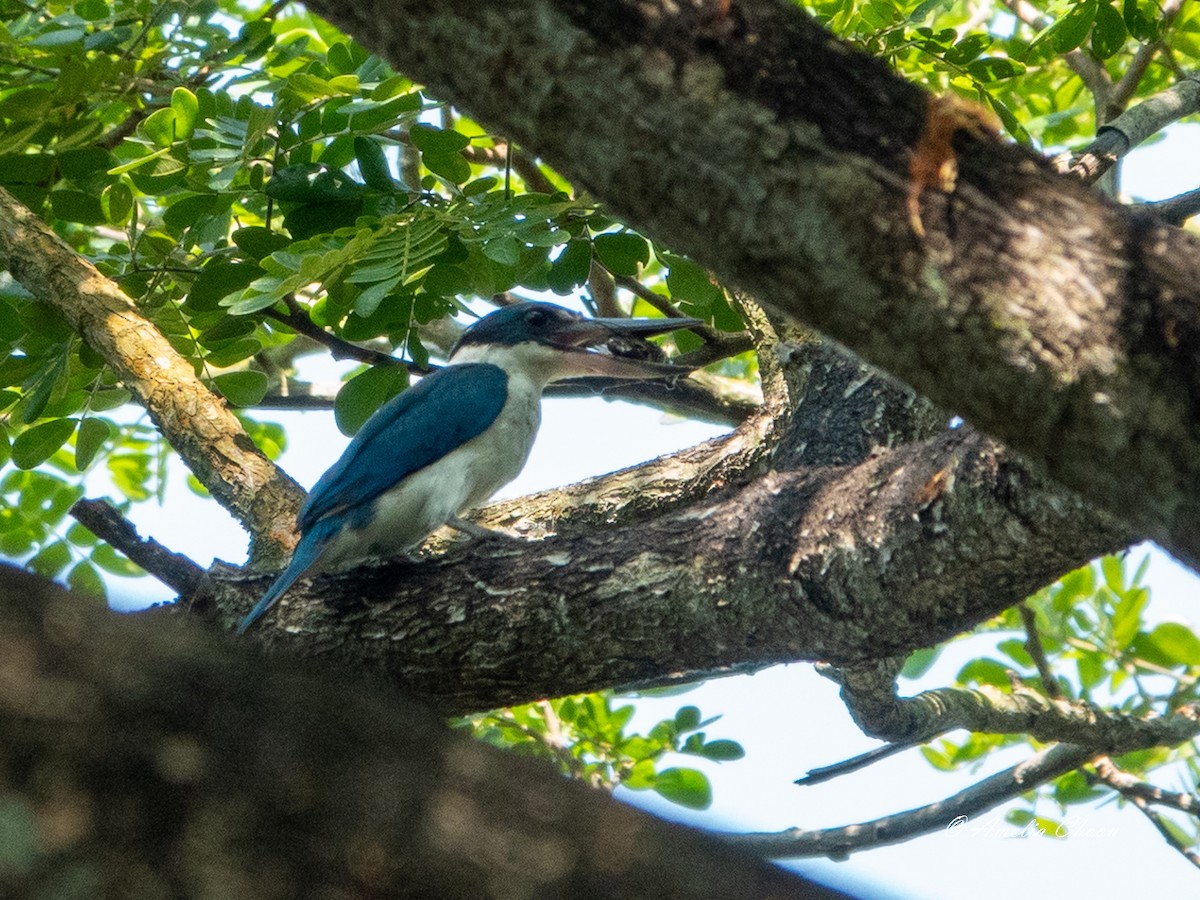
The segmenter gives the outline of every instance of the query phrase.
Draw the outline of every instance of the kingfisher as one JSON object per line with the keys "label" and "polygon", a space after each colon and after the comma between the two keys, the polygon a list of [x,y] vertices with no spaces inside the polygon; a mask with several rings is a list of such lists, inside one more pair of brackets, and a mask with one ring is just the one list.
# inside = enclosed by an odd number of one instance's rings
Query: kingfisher
{"label": "kingfisher", "polygon": [[690,368],[630,356],[631,346],[647,337],[703,324],[691,318],[588,318],[551,303],[523,302],[498,309],[466,328],[451,350],[446,365],[382,405],[355,435],[338,461],[319,479],[299,513],[296,526],[301,534],[291,560],[236,630],[241,635],[304,574],[349,569],[368,560],[388,558],[413,549],[443,523],[470,534],[491,533],[459,517],[485,501],[522,471],[539,428],[541,393],[549,383],[570,377],[595,376],[636,380],[678,378]]}

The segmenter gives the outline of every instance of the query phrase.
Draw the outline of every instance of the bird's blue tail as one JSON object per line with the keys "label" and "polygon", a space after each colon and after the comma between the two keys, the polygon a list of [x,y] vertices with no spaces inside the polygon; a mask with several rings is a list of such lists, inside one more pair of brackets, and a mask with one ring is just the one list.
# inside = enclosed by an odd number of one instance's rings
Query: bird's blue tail
{"label": "bird's blue tail", "polygon": [[255,606],[236,628],[236,635],[243,635],[253,623],[266,613],[283,594],[308,570],[317,562],[328,540],[338,528],[321,527],[332,523],[318,522],[315,528],[302,536],[286,569],[278,576]]}

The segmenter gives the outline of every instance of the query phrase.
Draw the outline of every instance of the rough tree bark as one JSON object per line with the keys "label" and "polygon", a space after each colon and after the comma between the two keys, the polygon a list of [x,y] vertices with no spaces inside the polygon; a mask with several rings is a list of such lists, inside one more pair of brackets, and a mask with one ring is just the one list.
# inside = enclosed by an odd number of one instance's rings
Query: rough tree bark
{"label": "rough tree bark", "polygon": [[0,850],[0,896],[34,896],[281,898],[375,897],[802,898],[837,900],[846,896],[780,870],[697,832],[657,820],[576,783],[568,783],[539,763],[495,750],[450,732],[432,713],[353,671],[314,673],[310,668],[239,652],[203,629],[114,616],[29,574],[0,565],[0,807],[6,838]]}
{"label": "rough tree bark", "polygon": [[1200,240],[1103,200],[1020,147],[961,137],[959,188],[950,198],[931,188],[922,199],[927,238],[917,238],[906,211],[910,157],[926,119],[927,95],[821,30],[800,8],[770,0],[741,0],[734,4],[530,0],[501,4],[310,0],[310,7],[491,128],[524,143],[639,229],[700,261],[762,301],[805,321],[969,420],[1194,565],[1200,552]]}

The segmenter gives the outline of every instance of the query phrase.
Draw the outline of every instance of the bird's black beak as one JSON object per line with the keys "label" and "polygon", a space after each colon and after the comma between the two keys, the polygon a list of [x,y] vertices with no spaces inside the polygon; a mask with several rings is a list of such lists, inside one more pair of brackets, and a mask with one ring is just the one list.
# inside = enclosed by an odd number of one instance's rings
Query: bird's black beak
{"label": "bird's black beak", "polygon": [[[559,326],[550,339],[553,344],[565,350],[570,350],[571,376],[590,375],[642,380],[666,377],[678,377],[689,372],[689,368],[640,358],[635,354],[621,355],[622,340],[635,344],[646,337],[664,334],[678,330],[698,327],[704,324],[701,320],[690,318],[581,318]],[[589,350],[606,345],[607,353]]]}

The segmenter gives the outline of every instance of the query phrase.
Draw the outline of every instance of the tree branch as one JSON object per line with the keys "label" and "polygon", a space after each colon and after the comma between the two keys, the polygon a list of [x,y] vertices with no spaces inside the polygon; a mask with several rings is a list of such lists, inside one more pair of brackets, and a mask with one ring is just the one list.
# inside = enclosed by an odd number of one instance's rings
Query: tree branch
{"label": "tree branch", "polygon": [[[600,13],[567,0],[519,0],[498,6],[455,0],[437,5],[361,0],[353,5],[315,0],[310,5],[444,98],[538,153],[643,233],[687,255],[770,306],[805,321],[1031,458],[1062,482],[1123,518],[1185,560],[1200,559],[1200,240],[1116,208],[1020,147],[961,136],[958,146],[959,187],[951,197],[933,191],[925,199],[926,239],[916,238],[906,215],[909,161],[922,129],[928,95],[823,32],[804,11],[768,0],[745,0],[731,7],[729,27],[716,37],[665,7],[615,0]],[[554,97],[532,97],[528,84],[554,82]],[[602,108],[592,98],[599,83],[606,85]]]}
{"label": "tree branch", "polygon": [[[1096,761],[1096,770],[1099,780],[1118,791],[1138,809],[1157,830],[1169,846],[1194,865],[1200,868],[1200,853],[1180,840],[1160,813],[1151,808],[1151,797],[1156,793],[1163,793],[1123,772],[1106,756]],[[1192,805],[1193,796],[1177,794],[1173,796]]]}
{"label": "tree branch", "polygon": [[726,839],[732,844],[771,858],[795,858],[821,856],[844,860],[853,851],[898,843],[923,834],[957,828],[969,829],[968,819],[995,807],[1036,787],[1080,767],[1095,755],[1094,750],[1069,744],[1060,744],[1036,754],[1023,762],[988,778],[944,800],[872,821],[836,828],[809,831],[796,828],[776,833],[732,835]]}
{"label": "tree branch", "polygon": [[1168,125],[1200,110],[1200,72],[1193,72],[1170,88],[1130,109],[1098,129],[1096,139],[1086,148],[1073,156],[1069,170],[1088,184],[1094,183],[1118,161],[1139,144]]}
{"label": "tree branch", "polygon": [[106,500],[81,499],[71,507],[70,514],[95,535],[109,544],[178,593],[184,599],[190,598],[199,588],[205,576],[205,571],[186,556],[169,551],[153,539],[142,539],[133,525]]}
{"label": "tree branch", "polygon": [[292,296],[288,296],[284,299],[289,311],[286,315],[272,308],[265,310],[264,315],[326,347],[334,360],[349,359],[372,366],[405,367],[413,374],[427,374],[434,369],[426,366],[420,366],[410,360],[404,360],[387,353],[357,345],[338,337],[315,324]]}
{"label": "tree branch", "polygon": [[737,896],[847,900],[845,895],[774,867],[696,831],[667,823],[556,775],[548,766],[449,732],[436,716],[354,668],[336,672],[254,654],[200,627],[183,628],[162,618],[115,615],[20,570],[0,566],[0,759],[5,795],[22,840],[31,832],[28,866],[0,866],[0,894],[13,897],[54,896],[65,872],[86,872],[90,894],[105,896],[169,892],[179,896],[485,897],[499,884],[524,897],[682,897],[716,900]]}
{"label": "tree branch", "polygon": [[151,416],[152,420],[200,481],[225,508],[251,533],[251,557],[267,564],[280,561],[295,540],[291,530],[305,492],[257,449],[222,399],[212,393],[154,325],[140,313],[130,299],[6,191],[0,188],[0,258],[14,277],[38,299],[57,308],[94,350],[99,353]]}
{"label": "tree branch", "polygon": [[1200,188],[1166,200],[1145,204],[1145,207],[1168,223],[1177,226],[1182,226],[1186,221],[1200,212]]}
{"label": "tree branch", "polygon": [[842,686],[842,697],[855,720],[865,733],[890,741],[927,740],[960,727],[975,732],[1003,734],[1026,734],[1043,741],[1061,741],[1092,747],[1094,755],[1103,753],[1116,754],[1153,746],[1178,746],[1200,733],[1200,705],[1184,706],[1164,716],[1137,718],[1118,712],[1111,712],[1088,702],[1053,699],[1015,684],[1010,694],[986,684],[972,690],[949,688],[926,691],[908,699],[897,697],[893,671],[878,666],[822,671]]}
{"label": "tree branch", "polygon": [[[991,445],[958,431],[934,440],[879,452],[861,464],[767,473],[736,490],[717,491],[722,454],[704,456],[704,475],[691,481],[679,458],[663,460],[663,489],[642,491],[629,476],[611,478],[616,505],[593,484],[515,503],[515,532],[532,538],[547,527],[560,536],[525,543],[477,540],[420,563],[402,562],[299,582],[252,638],[289,653],[338,657],[378,672],[455,714],[603,687],[662,684],[718,672],[747,671],[785,661],[828,659],[844,665],[929,646],[1020,600],[1052,578],[1125,541],[1124,535],[1033,476]],[[235,623],[265,587],[265,579],[228,578],[213,571],[213,592],[222,625]],[[935,475],[951,471],[942,493],[932,497],[924,488]],[[926,568],[930,552],[938,556],[940,577],[931,585]],[[723,445],[738,454],[740,434]],[[664,632],[681,636],[664,645]]]}

